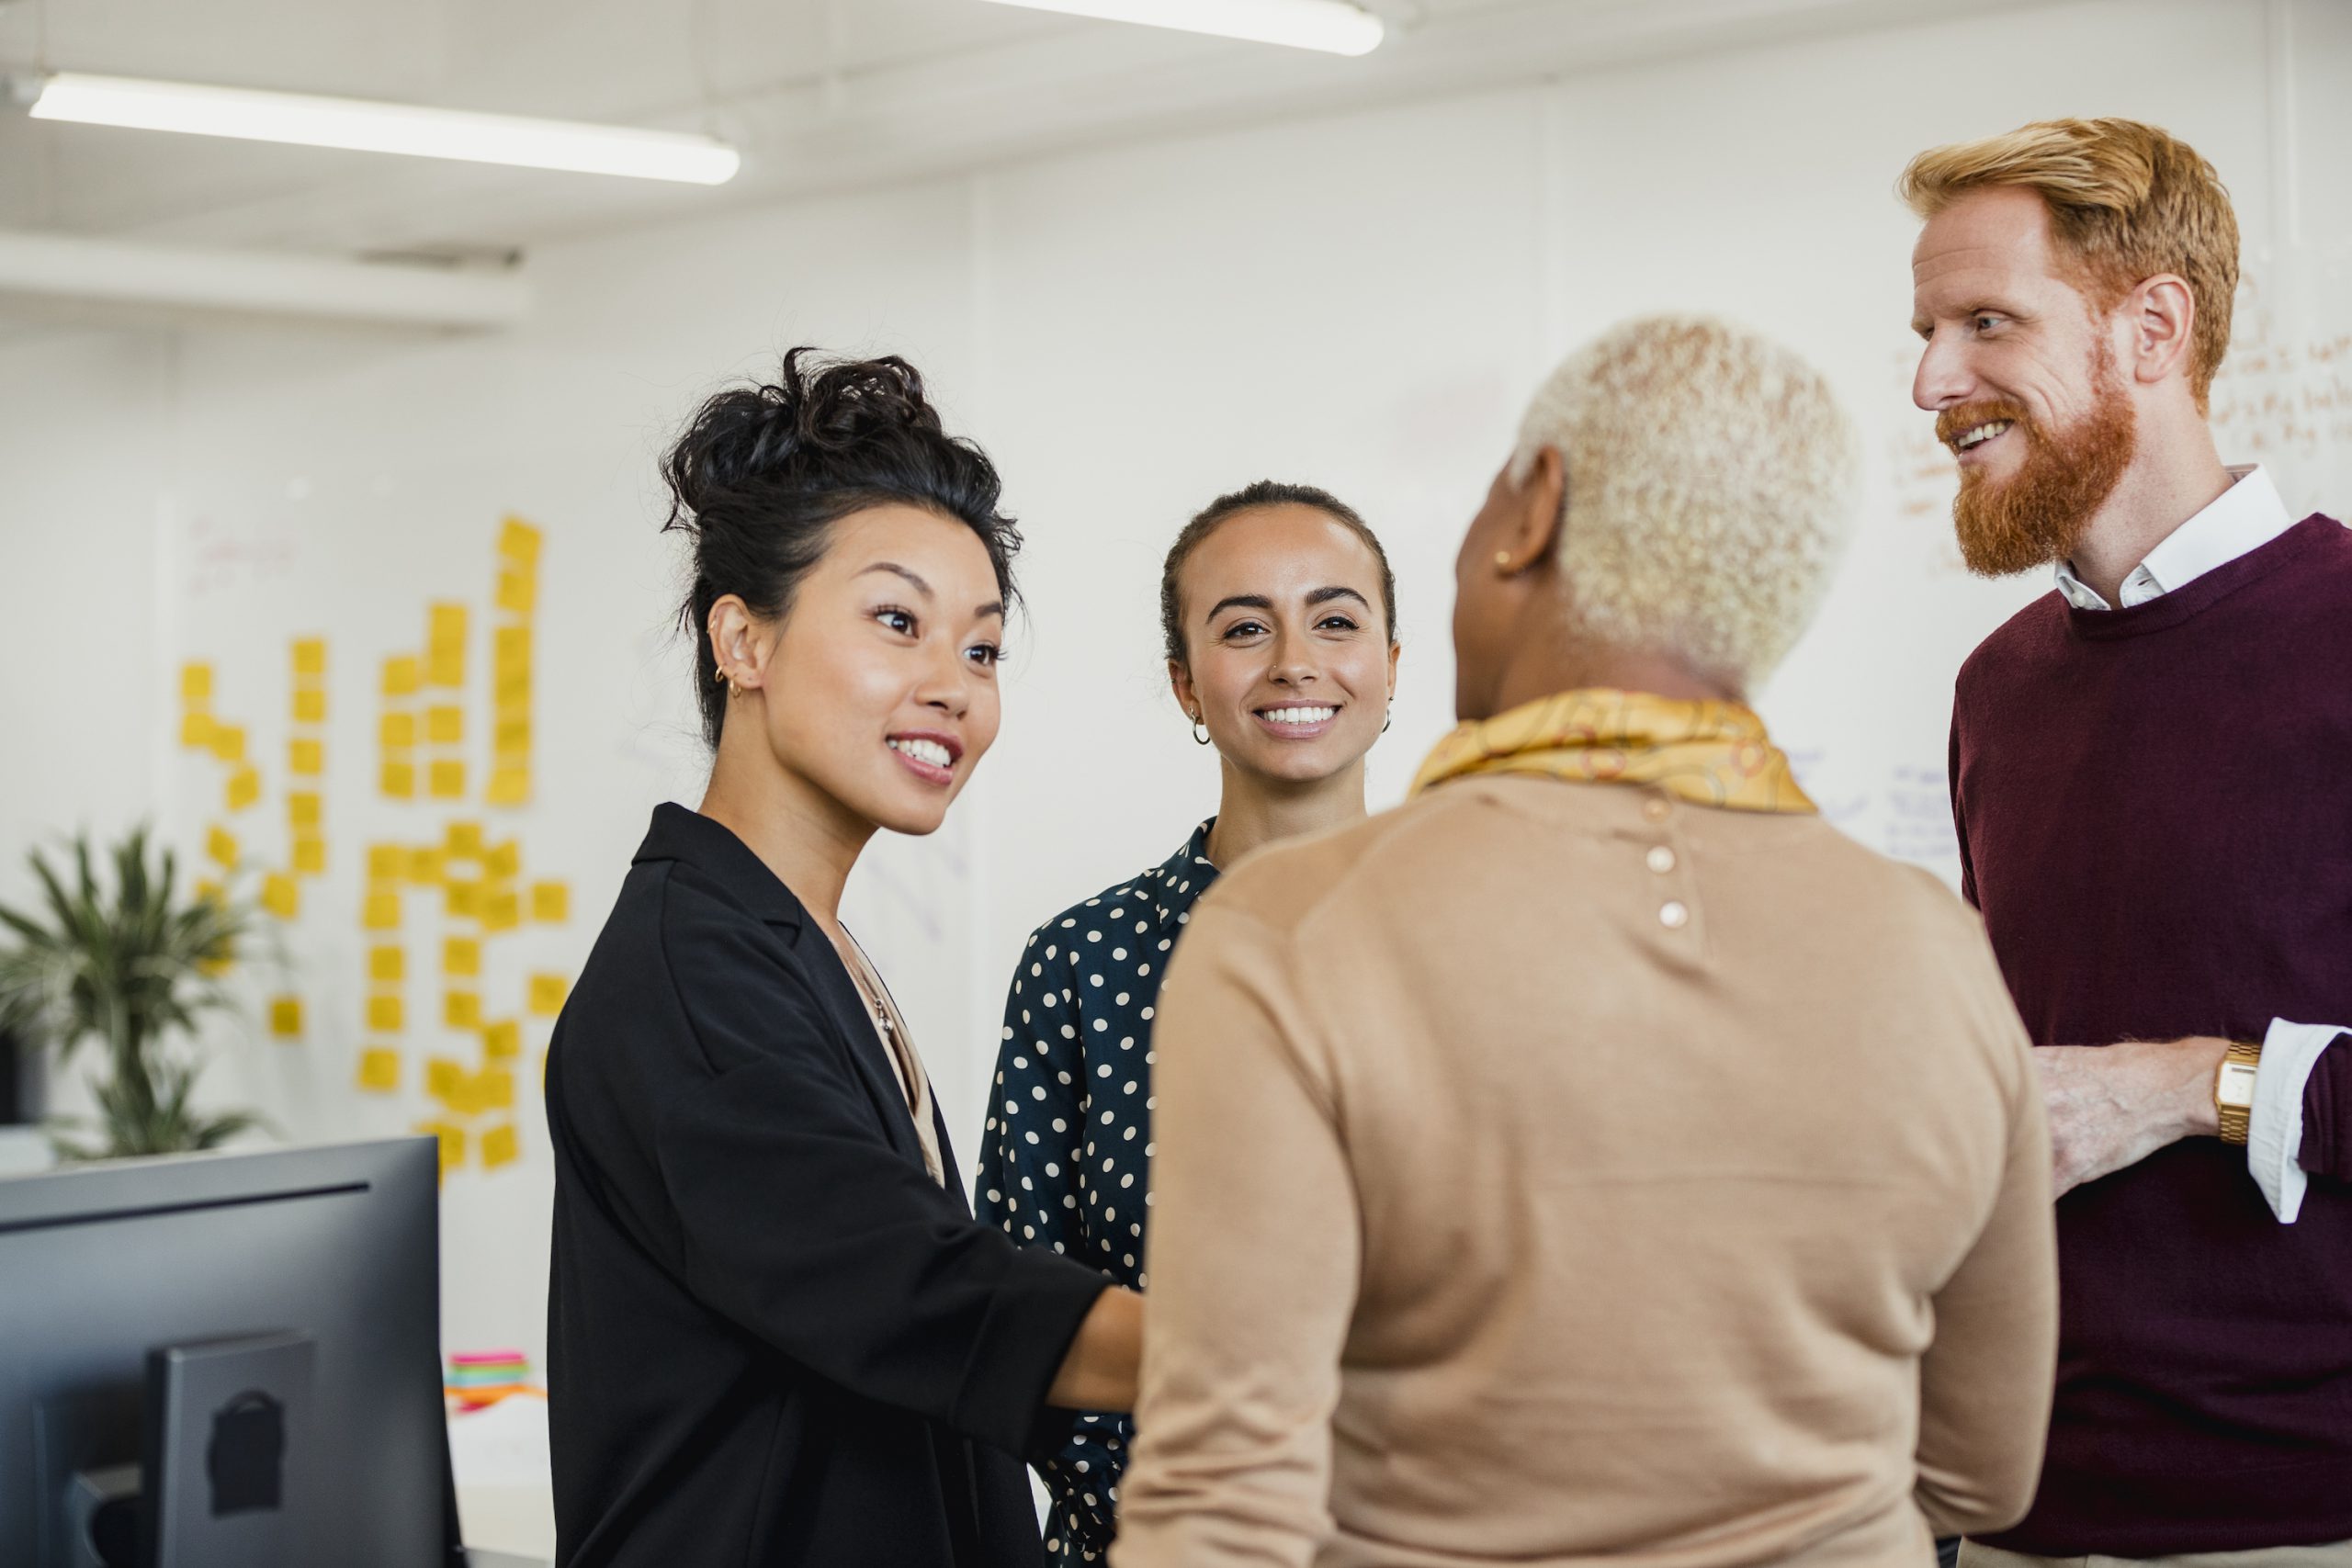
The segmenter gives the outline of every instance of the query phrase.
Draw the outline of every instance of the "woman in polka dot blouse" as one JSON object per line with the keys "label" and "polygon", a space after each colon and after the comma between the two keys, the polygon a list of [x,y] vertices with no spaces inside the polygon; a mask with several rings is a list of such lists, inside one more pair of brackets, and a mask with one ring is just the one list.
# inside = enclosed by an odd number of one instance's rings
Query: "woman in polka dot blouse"
{"label": "woman in polka dot blouse", "polygon": [[[1385,726],[1396,663],[1393,578],[1380,543],[1354,511],[1317,488],[1261,482],[1219,499],[1185,526],[1166,556],[1160,609],[1172,689],[1199,741],[1218,750],[1222,779],[1220,809],[1164,862],[1050,919],[1029,938],[1010,990],[978,1188],[982,1213],[1023,1243],[1050,1247],[1132,1287],[1145,1287],[1153,1022],[1159,976],[1194,904],[1224,866],[1265,843],[1364,818],[1364,756]],[[1127,1416],[1091,1413],[1042,1470],[1055,1500],[1046,1545],[1065,1566],[1102,1562],[1114,1536],[1117,1490],[1133,1432]]]}

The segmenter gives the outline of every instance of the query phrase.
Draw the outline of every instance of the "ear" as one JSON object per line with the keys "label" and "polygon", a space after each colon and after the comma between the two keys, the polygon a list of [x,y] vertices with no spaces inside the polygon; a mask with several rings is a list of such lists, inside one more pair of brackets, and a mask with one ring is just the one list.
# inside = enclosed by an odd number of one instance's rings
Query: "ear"
{"label": "ear", "polygon": [[1193,716],[1198,711],[1197,694],[1189,668],[1174,659],[1167,661],[1170,688],[1181,709],[1188,720],[1196,721]]}
{"label": "ear", "polygon": [[740,595],[724,595],[713,604],[707,620],[707,628],[720,672],[734,685],[746,689],[757,689],[763,685],[768,648],[758,634],[761,624]]}
{"label": "ear", "polygon": [[2121,312],[2131,330],[2129,359],[2134,381],[2153,385],[2178,374],[2186,376],[2192,350],[2196,311],[2194,294],[2188,283],[2176,274],[2159,274],[2139,283],[2128,297]]}
{"label": "ear", "polygon": [[1389,701],[1393,703],[1396,691],[1396,675],[1398,660],[1401,654],[1401,643],[1392,642],[1389,649],[1387,681],[1387,694]]}
{"label": "ear", "polygon": [[1519,483],[1510,526],[1507,575],[1515,575],[1548,558],[1554,553],[1562,524],[1566,487],[1565,461],[1557,448],[1548,445],[1539,449],[1524,479]]}

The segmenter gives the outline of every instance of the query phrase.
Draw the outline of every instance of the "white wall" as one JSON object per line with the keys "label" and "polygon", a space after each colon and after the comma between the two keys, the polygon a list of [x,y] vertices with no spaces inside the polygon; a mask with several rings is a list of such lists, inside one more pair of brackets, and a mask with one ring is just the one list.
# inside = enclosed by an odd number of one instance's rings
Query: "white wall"
{"label": "white wall", "polygon": [[[2040,582],[1978,583],[1957,573],[1948,539],[1949,478],[1909,402],[1908,221],[1888,189],[1917,148],[2055,113],[2126,113],[2163,122],[2212,156],[2234,190],[2271,339],[2295,345],[2352,329],[2352,185],[2341,164],[2352,19],[2327,0],[2103,0],[2031,13],[1707,57],[1351,117],[1046,159],[960,180],[553,248],[533,258],[544,305],[526,328],[471,340],[218,332],[60,338],[0,351],[0,696],[11,765],[0,776],[0,849],[83,819],[110,829],[153,809],[191,846],[217,808],[215,773],[160,742],[178,659],[209,656],[274,758],[287,637],[315,629],[333,637],[332,868],[288,939],[315,1022],[302,1046],[225,1043],[213,1092],[266,1106],[305,1138],[399,1131],[427,1111],[420,1095],[370,1100],[348,1088],[358,1021],[357,859],[365,840],[438,820],[372,796],[375,660],[418,639],[426,598],[483,599],[496,520],[514,510],[550,530],[540,618],[539,801],[516,820],[533,866],[572,878],[576,918],[503,963],[577,966],[654,802],[698,788],[684,649],[665,635],[676,585],[651,467],[664,435],[708,387],[798,341],[910,354],[1002,466],[1030,540],[1003,738],[949,828],[933,841],[879,845],[849,910],[908,1006],[969,1162],[1006,975],[1027,928],[1054,909],[1162,857],[1214,803],[1215,773],[1163,694],[1155,622],[1156,560],[1181,519],[1218,491],[1265,474],[1324,482],[1358,504],[1387,538],[1398,570],[1407,649],[1395,730],[1374,753],[1374,793],[1385,805],[1450,717],[1450,560],[1530,389],[1562,351],[1627,311],[1671,307],[1731,312],[1801,346],[1835,377],[1869,437],[1866,520],[1829,606],[1761,705],[1838,819],[1870,843],[1951,869],[1940,773],[1951,675],[1968,647]],[[448,1343],[540,1345],[548,1167],[534,1105],[518,1170],[453,1177],[445,1203]],[[2216,391],[2228,441],[2278,463],[2291,504],[2352,506],[2352,385],[2330,409],[2313,404],[2352,365],[2272,356]]]}

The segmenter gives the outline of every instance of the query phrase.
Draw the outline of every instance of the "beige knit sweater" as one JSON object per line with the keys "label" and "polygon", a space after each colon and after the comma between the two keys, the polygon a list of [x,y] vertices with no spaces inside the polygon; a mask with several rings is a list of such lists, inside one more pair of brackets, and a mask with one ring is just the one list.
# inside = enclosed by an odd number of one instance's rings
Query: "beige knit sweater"
{"label": "beige knit sweater", "polygon": [[1973,914],[1928,875],[1864,851],[1815,818],[1717,811],[1635,788],[1497,776],[1459,780],[1351,829],[1273,848],[1229,872],[1196,908],[1159,1004],[1155,1184],[1139,1442],[1125,1485],[1115,1568],[1513,1564],[1928,1564],[1930,1532],[1992,1530],[2022,1515],[2037,1476],[2053,1370],[2055,1297],[2046,1133],[2028,1045]]}

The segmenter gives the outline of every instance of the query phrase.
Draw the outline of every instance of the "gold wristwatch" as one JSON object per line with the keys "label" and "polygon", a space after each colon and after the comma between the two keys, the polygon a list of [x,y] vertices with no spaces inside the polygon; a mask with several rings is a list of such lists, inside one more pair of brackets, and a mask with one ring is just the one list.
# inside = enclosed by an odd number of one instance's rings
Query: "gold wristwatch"
{"label": "gold wristwatch", "polygon": [[2224,1143],[2243,1146],[2248,1143],[2257,1070],[2262,1048],[2259,1043],[2233,1041],[2217,1072],[2214,1092],[2220,1136]]}

